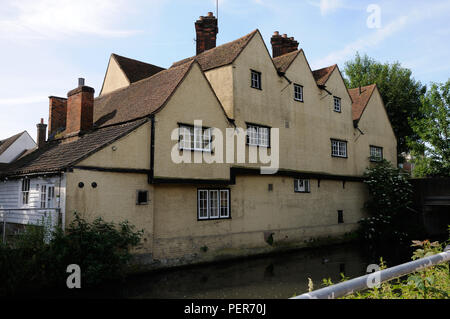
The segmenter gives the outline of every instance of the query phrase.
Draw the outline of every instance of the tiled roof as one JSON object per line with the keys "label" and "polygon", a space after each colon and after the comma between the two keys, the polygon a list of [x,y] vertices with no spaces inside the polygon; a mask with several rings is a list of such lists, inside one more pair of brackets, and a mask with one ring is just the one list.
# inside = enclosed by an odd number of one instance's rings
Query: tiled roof
{"label": "tiled roof", "polygon": [[352,116],[354,121],[358,121],[363,113],[365,108],[367,105],[376,87],[376,84],[372,84],[372,85],[361,87],[361,95],[360,92],[359,94],[360,90],[359,88],[349,89],[348,90],[353,102],[352,107]]}
{"label": "tiled roof", "polygon": [[0,140],[0,155],[6,151],[24,132],[26,131],[19,133],[3,140]]}
{"label": "tiled roof", "polygon": [[132,59],[117,55],[118,54],[112,54],[112,56],[116,61],[130,82],[133,83],[143,79],[154,75],[164,70],[164,68]]}
{"label": "tiled roof", "polygon": [[192,57],[176,62],[172,66],[172,68],[179,66],[196,59],[200,65],[203,71],[205,71],[226,65],[233,63],[234,61],[254,36],[256,34],[260,31],[256,30],[250,33],[245,36],[233,41],[203,52],[196,56]]}
{"label": "tiled roof", "polygon": [[336,64],[325,68],[324,68],[312,71],[314,77],[317,83],[317,85],[325,85],[325,84],[328,80],[330,76],[337,66]]}
{"label": "tiled roof", "polygon": [[145,123],[148,119],[143,119],[119,125],[101,128],[81,136],[76,140],[69,142],[62,140],[56,140],[48,143],[42,148],[38,149],[15,162],[7,167],[0,175],[7,176],[11,176],[38,173],[47,173],[56,172],[75,164],[90,155],[129,133]]}
{"label": "tiled roof", "polygon": [[301,49],[273,58],[273,61],[278,71],[285,73],[289,67],[298,55],[302,50]]}
{"label": "tiled roof", "polygon": [[147,116],[161,108],[178,86],[190,69],[195,60],[193,61],[160,72],[150,77],[134,83],[129,86],[101,96],[95,99],[94,104],[94,122],[98,127],[125,122]]}

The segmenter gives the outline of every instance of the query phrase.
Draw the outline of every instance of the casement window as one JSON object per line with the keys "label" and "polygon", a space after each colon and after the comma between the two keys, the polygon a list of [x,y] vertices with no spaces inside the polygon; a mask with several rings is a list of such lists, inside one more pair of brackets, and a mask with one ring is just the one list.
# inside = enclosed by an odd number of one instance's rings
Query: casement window
{"label": "casement window", "polygon": [[347,143],[348,142],[339,140],[331,139],[331,155],[334,157],[338,157],[347,158]]}
{"label": "casement window", "polygon": [[229,189],[198,189],[198,220],[219,219],[226,219],[230,218],[230,196]]}
{"label": "casement window", "polygon": [[247,144],[251,146],[268,147],[270,147],[270,128],[268,127],[251,124],[247,124]]}
{"label": "casement window", "polygon": [[340,114],[341,110],[341,99],[337,97],[334,97],[334,110],[335,112],[339,112]]}
{"label": "casement window", "polygon": [[198,151],[211,152],[212,136],[210,128],[197,127],[187,125],[183,125],[179,124],[179,150],[189,150]]}
{"label": "casement window", "polygon": [[297,193],[310,193],[310,180],[308,179],[295,179],[294,182],[294,191]]}
{"label": "casement window", "polygon": [[251,87],[257,89],[262,89],[261,78],[261,73],[253,70],[251,70]]}
{"label": "casement window", "polygon": [[27,205],[29,202],[30,183],[30,179],[23,179],[22,182],[22,186],[21,190],[22,196],[21,195],[23,205]]}
{"label": "casement window", "polygon": [[149,196],[148,191],[144,190],[138,190],[136,193],[136,205],[147,205],[149,201]]}
{"label": "casement window", "polygon": [[303,102],[303,86],[296,84],[294,84],[294,100],[296,101]]}
{"label": "casement window", "polygon": [[383,160],[383,148],[381,147],[374,146],[370,146],[370,161],[375,162],[379,162]]}

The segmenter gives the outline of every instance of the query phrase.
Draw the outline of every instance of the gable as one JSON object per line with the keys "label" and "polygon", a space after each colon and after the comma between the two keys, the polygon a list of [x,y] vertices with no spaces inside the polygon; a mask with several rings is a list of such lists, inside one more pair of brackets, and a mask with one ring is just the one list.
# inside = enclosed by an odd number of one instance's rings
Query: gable
{"label": "gable", "polygon": [[117,62],[111,55],[108,65],[103,84],[100,94],[100,96],[128,86],[130,85],[130,82],[127,78]]}
{"label": "gable", "polygon": [[394,132],[383,101],[380,93],[377,87],[375,86],[371,95],[361,115],[359,120],[358,125],[362,130],[370,130],[370,134],[384,135],[389,134],[391,138],[397,140]]}

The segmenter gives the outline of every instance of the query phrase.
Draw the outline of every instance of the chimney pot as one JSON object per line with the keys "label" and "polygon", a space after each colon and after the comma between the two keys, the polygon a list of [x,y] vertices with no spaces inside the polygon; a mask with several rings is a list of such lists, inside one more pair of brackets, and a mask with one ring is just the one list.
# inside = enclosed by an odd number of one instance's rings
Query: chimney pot
{"label": "chimney pot", "polygon": [[84,86],[85,84],[85,79],[83,78],[78,78],[78,87]]}
{"label": "chimney pot", "polygon": [[287,34],[283,34],[280,38],[278,31],[275,31],[274,34],[271,39],[272,49],[273,55],[272,53],[273,58],[298,50],[298,46],[299,44],[295,39],[294,37],[288,37]]}

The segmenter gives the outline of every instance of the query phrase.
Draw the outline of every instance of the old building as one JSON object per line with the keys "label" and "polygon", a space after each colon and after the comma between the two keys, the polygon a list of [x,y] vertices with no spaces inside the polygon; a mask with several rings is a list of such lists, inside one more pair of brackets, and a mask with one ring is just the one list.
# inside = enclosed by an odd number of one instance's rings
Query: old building
{"label": "old building", "polygon": [[[100,96],[94,99],[94,89],[84,85],[83,81],[64,98],[50,96],[49,139],[36,150],[8,167],[0,183],[0,208],[18,208],[47,207],[42,192],[42,185],[54,188],[51,204],[61,209],[64,223],[69,223],[75,210],[90,219],[100,216],[113,221],[127,220],[145,231],[142,245],[136,252],[147,263],[155,265],[169,265],[212,260],[302,246],[310,239],[341,236],[356,229],[358,220],[363,216],[367,190],[362,181],[362,173],[373,162],[384,158],[396,164],[396,140],[376,85],[348,90],[337,65],[314,71],[310,68],[304,52],[295,39],[275,33],[272,38],[272,57],[258,29],[237,40],[216,47],[217,20],[211,14],[196,21],[197,55],[175,63],[167,69],[115,55],[111,56]],[[222,132],[223,140],[244,131],[243,154],[239,155],[239,142],[237,137],[231,156],[226,157],[228,144],[219,148],[217,131]],[[262,174],[261,168],[269,165],[259,152],[266,152],[276,164],[276,171]],[[174,161],[174,155],[191,159],[193,163]],[[255,163],[250,160],[253,154],[260,154]],[[206,158],[217,159],[207,164]]]}

